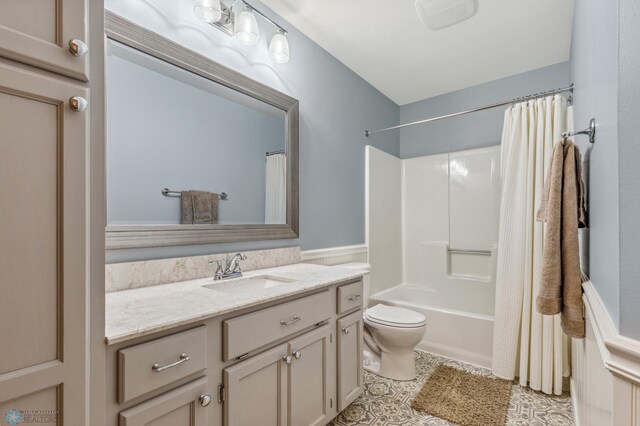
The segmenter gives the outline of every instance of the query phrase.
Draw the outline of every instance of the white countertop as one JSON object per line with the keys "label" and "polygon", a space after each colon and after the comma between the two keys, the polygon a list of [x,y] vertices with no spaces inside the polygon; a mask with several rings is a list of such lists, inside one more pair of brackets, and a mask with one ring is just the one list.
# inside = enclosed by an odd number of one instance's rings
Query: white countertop
{"label": "white countertop", "polygon": [[233,292],[225,292],[203,287],[207,285],[229,285],[238,279],[214,281],[212,277],[114,292],[106,294],[106,344],[113,344],[193,322],[226,314],[264,303],[284,298],[311,290],[329,286],[336,283],[363,276],[369,272],[320,265],[299,263],[290,265],[247,272],[239,279],[267,275],[294,280],[273,287]]}

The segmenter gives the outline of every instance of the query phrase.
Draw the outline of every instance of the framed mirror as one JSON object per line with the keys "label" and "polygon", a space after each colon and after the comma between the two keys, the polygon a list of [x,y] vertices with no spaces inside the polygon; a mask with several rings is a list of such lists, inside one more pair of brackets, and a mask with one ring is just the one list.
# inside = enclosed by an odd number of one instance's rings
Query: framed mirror
{"label": "framed mirror", "polygon": [[107,138],[106,151],[107,211],[106,248],[111,249],[298,238],[298,148],[299,110],[298,101],[108,11],[105,16],[107,40],[106,76],[107,92]]}

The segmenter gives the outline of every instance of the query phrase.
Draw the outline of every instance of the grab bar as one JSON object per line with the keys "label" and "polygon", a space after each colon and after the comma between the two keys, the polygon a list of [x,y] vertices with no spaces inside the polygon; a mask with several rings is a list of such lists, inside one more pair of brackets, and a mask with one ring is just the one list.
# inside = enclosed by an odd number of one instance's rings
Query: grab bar
{"label": "grab bar", "polygon": [[462,249],[448,249],[449,254],[450,253],[463,254],[469,254],[480,255],[491,256],[493,251],[489,250],[482,250]]}

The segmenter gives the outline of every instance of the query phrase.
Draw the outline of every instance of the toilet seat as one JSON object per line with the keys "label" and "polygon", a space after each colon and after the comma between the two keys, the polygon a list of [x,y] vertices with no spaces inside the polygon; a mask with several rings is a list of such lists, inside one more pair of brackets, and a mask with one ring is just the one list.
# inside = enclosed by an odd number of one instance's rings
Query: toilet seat
{"label": "toilet seat", "polygon": [[424,326],[426,324],[426,320],[425,316],[417,312],[404,308],[389,306],[381,304],[378,304],[366,310],[364,315],[365,319],[373,323],[398,328],[412,328]]}

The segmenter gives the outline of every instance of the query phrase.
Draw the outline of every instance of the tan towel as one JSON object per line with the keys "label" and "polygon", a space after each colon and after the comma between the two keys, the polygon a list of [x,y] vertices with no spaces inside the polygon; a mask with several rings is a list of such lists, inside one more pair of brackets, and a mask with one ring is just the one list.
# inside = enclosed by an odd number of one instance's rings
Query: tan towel
{"label": "tan towel", "polygon": [[537,297],[537,309],[540,314],[553,315],[561,312],[561,322],[564,332],[571,337],[583,338],[585,334],[585,327],[582,298],[581,272],[579,256],[578,227],[585,227],[584,193],[579,150],[569,139],[555,144],[552,155],[552,161],[547,174],[542,202],[537,214],[537,219],[547,223],[544,242],[541,283]]}
{"label": "tan towel", "polygon": [[218,224],[218,194],[204,191],[199,191],[191,190],[189,191],[182,191],[181,196],[181,224]]}

